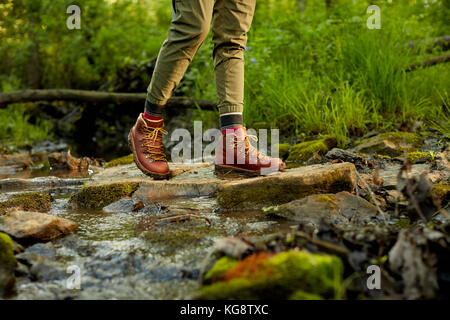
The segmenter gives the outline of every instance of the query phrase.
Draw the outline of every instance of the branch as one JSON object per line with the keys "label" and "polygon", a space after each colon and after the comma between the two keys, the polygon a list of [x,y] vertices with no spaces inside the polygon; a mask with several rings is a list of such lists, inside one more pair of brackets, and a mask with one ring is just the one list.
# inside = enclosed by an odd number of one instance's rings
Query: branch
{"label": "branch", "polygon": [[[4,93],[0,93],[0,108],[5,108],[8,104],[24,102],[49,101],[75,101],[97,103],[132,104],[135,103],[143,103],[146,98],[146,93],[123,93],[107,92],[80,90],[63,89],[49,89],[45,90],[26,90]],[[216,103],[208,101],[194,99],[183,97],[173,97],[167,102],[167,107],[178,108],[195,108],[197,104],[201,109],[208,110],[216,110]]]}
{"label": "branch", "polygon": [[445,55],[441,56],[440,56],[425,60],[426,61],[414,63],[409,66],[405,71],[408,72],[413,71],[419,68],[420,67],[426,68],[440,63],[444,63],[450,61],[450,54]]}

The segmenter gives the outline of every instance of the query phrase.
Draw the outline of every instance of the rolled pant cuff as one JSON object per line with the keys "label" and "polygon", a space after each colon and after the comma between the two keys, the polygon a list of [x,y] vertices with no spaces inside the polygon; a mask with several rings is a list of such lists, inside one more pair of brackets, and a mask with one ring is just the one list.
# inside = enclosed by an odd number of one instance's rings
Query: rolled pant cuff
{"label": "rolled pant cuff", "polygon": [[146,98],[150,103],[163,106],[167,104],[168,99],[158,99],[150,95],[152,94],[148,93],[147,94],[147,98]]}
{"label": "rolled pant cuff", "polygon": [[235,112],[239,112],[242,113],[243,111],[243,106],[241,105],[228,105],[224,106],[218,106],[219,113],[222,114]]}

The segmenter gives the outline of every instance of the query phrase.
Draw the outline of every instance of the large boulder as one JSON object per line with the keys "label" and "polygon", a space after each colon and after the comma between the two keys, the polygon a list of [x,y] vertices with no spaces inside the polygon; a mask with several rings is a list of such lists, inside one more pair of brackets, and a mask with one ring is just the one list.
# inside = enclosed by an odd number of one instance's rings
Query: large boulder
{"label": "large boulder", "polygon": [[77,229],[78,225],[74,222],[70,220],[43,213],[22,211],[12,211],[3,216],[0,217],[0,232],[6,233],[19,241],[28,243],[48,241],[72,233]]}
{"label": "large boulder", "polygon": [[333,224],[342,225],[347,225],[351,222],[352,226],[359,225],[364,225],[377,215],[377,208],[373,205],[364,199],[345,191],[334,194],[327,194],[313,195],[278,206],[268,208],[265,212],[278,216],[307,225],[311,225],[317,228],[322,221]]}
{"label": "large boulder", "polygon": [[305,197],[312,194],[329,193],[335,193],[341,191],[350,191],[354,190],[355,184],[355,166],[350,163],[340,163],[338,164],[330,164],[306,166],[294,169],[289,169],[285,172],[258,178],[246,179],[229,182],[222,185],[217,192],[217,200],[222,209],[227,210],[256,209],[268,206],[281,204]]}
{"label": "large boulder", "polygon": [[7,296],[11,293],[15,283],[15,278],[14,273],[17,263],[13,250],[13,242],[11,238],[6,234],[0,232],[0,298]]}
{"label": "large boulder", "polygon": [[421,147],[423,142],[423,140],[421,136],[415,133],[405,132],[387,132],[389,133],[384,133],[362,140],[354,149],[355,152],[366,153],[375,153],[383,155],[394,156],[399,156],[403,154],[405,150],[408,152],[412,152]]}

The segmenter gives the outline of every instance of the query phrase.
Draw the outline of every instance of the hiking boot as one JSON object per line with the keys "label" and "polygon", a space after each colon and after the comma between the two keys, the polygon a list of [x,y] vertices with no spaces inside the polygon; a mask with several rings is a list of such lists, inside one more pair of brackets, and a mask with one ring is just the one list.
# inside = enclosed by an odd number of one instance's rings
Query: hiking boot
{"label": "hiking boot", "polygon": [[164,146],[162,142],[162,134],[168,135],[167,131],[163,129],[164,124],[164,120],[154,120],[144,119],[142,114],[140,114],[133,128],[131,128],[128,138],[129,146],[133,153],[134,160],[138,168],[145,174],[156,179],[167,179],[170,175],[169,169],[165,154]]}
{"label": "hiking boot", "polygon": [[241,175],[248,176],[255,176],[266,175],[280,171],[284,171],[286,166],[284,162],[278,158],[272,158],[258,151],[250,142],[250,138],[257,141],[256,136],[247,135],[246,129],[242,127],[234,130],[234,132],[226,132],[221,138],[216,150],[215,173],[223,177],[232,177]]}

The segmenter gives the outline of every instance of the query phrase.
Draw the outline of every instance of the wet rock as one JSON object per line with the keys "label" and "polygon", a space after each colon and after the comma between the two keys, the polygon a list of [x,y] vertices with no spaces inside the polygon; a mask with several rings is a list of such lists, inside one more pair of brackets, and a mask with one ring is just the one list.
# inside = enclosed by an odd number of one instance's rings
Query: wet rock
{"label": "wet rock", "polygon": [[103,212],[108,213],[130,213],[132,212],[146,214],[155,214],[160,212],[162,208],[152,205],[145,205],[142,201],[135,199],[121,199],[117,201],[110,204],[102,209]]}
{"label": "wet rock", "polygon": [[24,169],[32,166],[34,164],[33,163],[29,154],[3,154],[5,155],[0,155],[0,167],[8,167],[12,166],[16,168]]}
{"label": "wet rock", "polygon": [[14,289],[15,279],[14,272],[17,265],[17,262],[13,252],[13,242],[10,237],[6,234],[0,232],[0,298],[4,297],[12,293],[13,287]]}
{"label": "wet rock", "polygon": [[46,242],[48,243],[38,243],[31,246],[26,249],[25,252],[29,252],[37,255],[45,257],[51,260],[55,259],[56,255],[56,251],[52,243],[50,242]]}
{"label": "wet rock", "polygon": [[265,206],[277,205],[305,197],[312,194],[329,193],[333,193],[341,191],[350,191],[354,190],[355,184],[355,165],[348,163],[341,163],[339,164],[314,165],[293,169],[289,169],[282,173],[268,176],[229,182],[222,185],[217,192],[217,200],[219,205],[226,210],[241,209],[254,209],[261,208]]}
{"label": "wet rock", "polygon": [[38,192],[27,193],[17,194],[13,195],[11,199],[6,201],[0,202],[0,216],[6,209],[15,208],[20,208],[21,210],[28,211],[47,212],[51,209],[51,205],[52,199],[50,195]]}
{"label": "wet rock", "polygon": [[367,168],[369,166],[370,168],[373,164],[368,161],[362,156],[352,152],[345,150],[337,148],[332,149],[326,153],[325,157],[328,159],[333,160],[338,160],[344,162],[349,162],[354,164],[358,170],[363,170]]}
{"label": "wet rock", "polygon": [[336,146],[336,138],[332,137],[328,137],[318,140],[308,141],[300,143],[295,145],[290,148],[289,155],[287,159],[288,162],[295,162],[300,163],[305,162],[309,159],[315,155],[323,156],[332,148]]}
{"label": "wet rock", "polygon": [[39,189],[40,192],[43,189],[49,189],[65,187],[76,186],[83,185],[88,179],[64,179],[52,176],[48,177],[42,177],[30,179],[13,178],[3,179],[0,180],[0,191],[4,192],[11,191],[28,190]]}
{"label": "wet rock", "polygon": [[35,212],[17,211],[7,213],[6,215],[0,217],[0,231],[8,234],[19,241],[28,242],[35,242],[48,241],[74,232],[78,227],[76,223],[66,219],[47,214]]}
{"label": "wet rock", "polygon": [[146,200],[154,200],[167,199],[179,197],[193,197],[210,196],[215,194],[221,184],[226,183],[218,179],[187,179],[185,180],[171,180],[166,182],[160,181],[149,181],[142,183],[134,195],[135,198]]}
{"label": "wet rock", "polygon": [[[68,276],[64,263],[59,262],[55,261],[47,256],[38,254],[28,250],[17,255],[17,259],[29,270],[23,268],[23,272],[26,272],[26,276],[30,277],[33,281],[49,281],[67,279]],[[41,253],[49,253],[41,250],[35,250],[37,251],[41,251]]]}
{"label": "wet rock", "polygon": [[372,218],[377,215],[377,211],[376,207],[364,199],[360,198],[345,191],[334,194],[327,194],[313,195],[278,206],[267,209],[265,212],[304,224],[313,224],[317,229],[322,221],[334,224],[347,224],[351,223],[354,226],[367,224]]}
{"label": "wet rock", "polygon": [[360,142],[354,149],[355,152],[366,153],[375,153],[383,155],[394,156],[399,156],[403,154],[404,150],[408,152],[412,152],[416,149],[421,147],[423,142],[422,138],[418,134],[414,133],[406,132],[389,132],[387,133],[383,133],[376,136],[361,140]]}
{"label": "wet rock", "polygon": [[79,158],[73,157],[69,150],[68,152],[54,153],[48,155],[48,160],[51,168],[58,169],[72,170],[83,171],[87,171],[90,165],[97,166],[97,167],[101,165],[94,159],[91,159],[87,157]]}
{"label": "wet rock", "polygon": [[122,198],[129,197],[136,191],[140,184],[136,182],[122,182],[120,183],[116,183],[103,185],[85,186],[82,190],[75,194],[70,197],[69,204],[69,208],[92,208],[90,209],[98,208],[102,208]]}
{"label": "wet rock", "polygon": [[307,295],[316,299],[324,298],[331,299],[340,299],[340,285],[342,281],[343,267],[339,258],[329,255],[318,255],[309,253],[305,251],[288,251],[274,255],[263,253],[254,254],[237,263],[224,263],[223,258],[216,263],[221,265],[215,273],[213,283],[200,288],[197,299],[241,299],[245,300],[258,299],[295,299]]}

